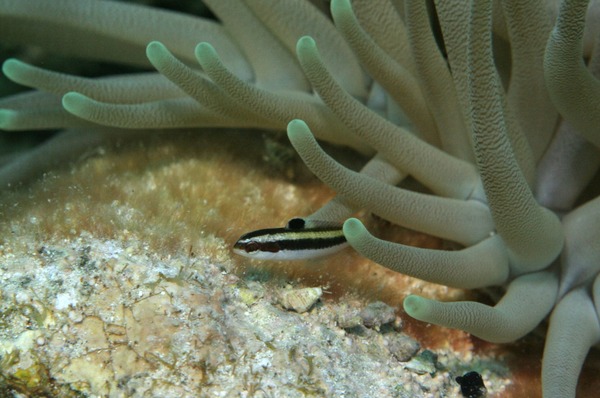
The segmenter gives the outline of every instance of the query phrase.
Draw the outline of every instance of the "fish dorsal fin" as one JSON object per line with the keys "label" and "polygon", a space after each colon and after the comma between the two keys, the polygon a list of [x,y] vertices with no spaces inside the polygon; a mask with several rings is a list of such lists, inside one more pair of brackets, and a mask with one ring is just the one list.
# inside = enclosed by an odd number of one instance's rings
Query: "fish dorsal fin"
{"label": "fish dorsal fin", "polygon": [[330,221],[318,220],[307,218],[298,217],[294,217],[288,221],[285,227],[286,230],[295,230],[318,229],[322,228],[333,229],[341,229],[343,225],[338,222]]}

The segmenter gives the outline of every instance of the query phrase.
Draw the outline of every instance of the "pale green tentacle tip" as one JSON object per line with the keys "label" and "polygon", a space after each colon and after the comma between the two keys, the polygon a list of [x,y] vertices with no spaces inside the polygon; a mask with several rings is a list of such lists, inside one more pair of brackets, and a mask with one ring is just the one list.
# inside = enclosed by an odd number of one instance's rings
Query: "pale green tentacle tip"
{"label": "pale green tentacle tip", "polygon": [[340,30],[344,30],[344,26],[347,28],[353,27],[353,29],[357,29],[359,24],[355,14],[352,7],[350,0],[332,0],[330,6],[331,14],[335,24]]}
{"label": "pale green tentacle tip", "polygon": [[403,303],[403,307],[406,313],[410,316],[418,320],[424,321],[428,321],[427,316],[429,314],[432,300],[428,299],[415,295],[409,295],[404,299]]}
{"label": "pale green tentacle tip", "polygon": [[220,59],[214,47],[210,43],[206,42],[200,42],[195,48],[195,56],[200,63],[203,64],[203,61],[214,59]]}
{"label": "pale green tentacle tip", "polygon": [[332,15],[334,12],[341,13],[348,13],[348,12],[352,13],[352,8],[351,4],[349,0],[332,0],[331,3],[330,8],[332,11]]}
{"label": "pale green tentacle tip", "polygon": [[169,67],[172,63],[174,57],[168,49],[164,44],[158,41],[152,41],[147,45],[146,50],[146,56],[152,65],[158,70],[164,69]]}
{"label": "pale green tentacle tip", "polygon": [[343,230],[344,234],[350,245],[354,245],[355,242],[360,239],[365,235],[369,233],[364,226],[361,221],[355,218],[349,218],[344,222],[343,226]]}
{"label": "pale green tentacle tip", "polygon": [[86,105],[90,101],[94,101],[88,97],[80,93],[76,92],[67,92],[62,98],[62,104],[63,108],[73,115],[78,116],[85,114]]}
{"label": "pale green tentacle tip", "polygon": [[4,75],[12,81],[20,84],[24,84],[23,79],[23,73],[31,66],[27,64],[14,58],[9,58],[3,63],[2,67],[2,71]]}
{"label": "pale green tentacle tip", "polygon": [[298,119],[294,119],[288,123],[287,130],[288,137],[294,146],[295,146],[313,138],[312,133],[309,128],[307,124],[302,120]]}
{"label": "pale green tentacle tip", "polygon": [[301,54],[305,51],[316,51],[316,43],[314,39],[310,36],[302,36],[298,41],[296,46],[296,50],[297,54]]}
{"label": "pale green tentacle tip", "polygon": [[321,64],[321,60],[319,52],[315,41],[312,37],[308,36],[302,36],[298,41],[296,47],[296,53],[297,57],[307,76],[311,74],[309,70],[317,65]]}
{"label": "pale green tentacle tip", "polygon": [[152,41],[147,45],[146,50],[146,55],[149,60],[155,60],[159,59],[163,57],[165,53],[168,53],[168,50],[165,45],[158,41]]}
{"label": "pale green tentacle tip", "polygon": [[18,125],[18,112],[8,109],[0,109],[0,129],[7,130],[11,130],[15,129]]}

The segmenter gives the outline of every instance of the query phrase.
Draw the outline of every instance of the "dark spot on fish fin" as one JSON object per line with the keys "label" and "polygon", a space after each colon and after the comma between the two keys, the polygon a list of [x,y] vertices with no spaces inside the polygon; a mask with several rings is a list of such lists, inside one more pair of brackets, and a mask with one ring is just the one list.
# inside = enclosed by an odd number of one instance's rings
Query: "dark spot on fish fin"
{"label": "dark spot on fish fin", "polygon": [[304,229],[306,223],[304,219],[300,218],[293,218],[288,221],[288,222],[286,226],[286,229],[293,230],[297,230]]}

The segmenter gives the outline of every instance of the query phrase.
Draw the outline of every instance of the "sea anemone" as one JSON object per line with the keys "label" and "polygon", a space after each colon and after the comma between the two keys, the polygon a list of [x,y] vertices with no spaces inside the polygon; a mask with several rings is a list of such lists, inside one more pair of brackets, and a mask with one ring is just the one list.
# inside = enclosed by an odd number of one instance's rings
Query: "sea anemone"
{"label": "sea anemone", "polygon": [[[0,0],[0,27],[3,40],[41,46],[52,51],[143,67],[151,65],[159,72],[89,79],[53,72],[12,59],[5,62],[2,70],[11,80],[38,90],[0,100],[0,128],[11,130],[70,128],[0,169],[0,184],[11,184],[48,167],[48,157],[65,156],[128,129],[146,129],[219,126],[287,130],[291,142],[308,167],[339,196],[307,218],[342,222],[347,241],[361,254],[390,269],[444,285],[470,289],[502,286],[507,290],[494,307],[471,301],[444,303],[412,295],[404,300],[404,311],[420,320],[463,330],[490,342],[510,342],[525,336],[550,315],[542,368],[544,397],[574,397],[579,373],[588,350],[600,341],[600,198],[584,192],[600,166],[600,38],[599,3],[582,0],[564,0],[559,10],[543,1],[512,2],[508,1],[368,1],[332,0],[331,19],[303,0],[205,1],[221,22],[115,2],[86,0]],[[393,223],[464,245],[462,250],[444,251],[415,248],[376,239],[355,219],[346,219],[361,208]],[[350,171],[321,150],[314,137],[372,156],[360,172]],[[424,193],[397,186],[409,175],[429,191]]]}

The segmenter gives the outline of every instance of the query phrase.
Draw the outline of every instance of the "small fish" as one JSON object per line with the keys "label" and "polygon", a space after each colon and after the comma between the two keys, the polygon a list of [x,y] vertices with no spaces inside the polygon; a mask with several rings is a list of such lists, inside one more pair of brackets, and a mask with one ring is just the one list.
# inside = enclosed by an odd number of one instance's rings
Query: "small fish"
{"label": "small fish", "polygon": [[342,249],[348,245],[340,225],[329,222],[298,218],[292,218],[284,228],[274,228],[257,230],[242,235],[234,245],[233,251],[237,254],[250,258],[265,260],[291,260],[315,258],[332,254]]}

